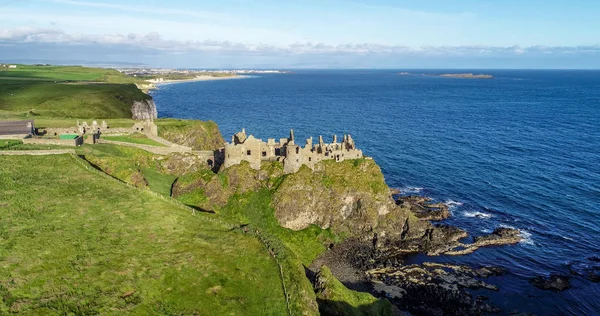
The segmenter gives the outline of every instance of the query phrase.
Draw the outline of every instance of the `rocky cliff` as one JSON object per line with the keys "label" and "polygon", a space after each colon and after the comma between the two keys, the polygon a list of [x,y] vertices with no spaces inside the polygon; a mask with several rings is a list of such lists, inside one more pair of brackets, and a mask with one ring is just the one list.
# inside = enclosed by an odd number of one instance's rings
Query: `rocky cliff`
{"label": "rocky cliff", "polygon": [[132,118],[138,120],[152,120],[157,118],[157,111],[155,103],[152,99],[148,99],[140,101],[134,101],[131,108]]}
{"label": "rocky cliff", "polygon": [[246,163],[230,167],[214,175],[205,169],[178,179],[173,188],[174,196],[187,203],[206,210],[217,212],[231,200],[242,194],[265,188],[270,192],[270,205],[277,221],[281,226],[296,231],[304,230],[313,225],[346,236],[354,236],[369,240],[375,235],[382,237],[397,238],[422,237],[432,225],[415,217],[409,210],[396,205],[379,167],[372,159],[359,159],[340,162],[326,161],[317,164],[314,171],[304,166],[297,173],[284,175],[280,162],[263,163],[261,170],[254,170]]}

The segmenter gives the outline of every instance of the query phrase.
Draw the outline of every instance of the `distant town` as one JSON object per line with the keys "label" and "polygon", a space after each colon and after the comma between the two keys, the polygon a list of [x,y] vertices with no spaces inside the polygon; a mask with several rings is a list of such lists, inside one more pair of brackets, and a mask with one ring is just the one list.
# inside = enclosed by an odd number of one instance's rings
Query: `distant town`
{"label": "distant town", "polygon": [[228,74],[232,75],[243,74],[272,74],[287,73],[290,71],[276,70],[267,70],[245,69],[214,70],[206,69],[199,70],[181,69],[155,68],[118,68],[117,70],[126,75],[135,76],[152,76],[170,74],[193,75],[222,74]]}

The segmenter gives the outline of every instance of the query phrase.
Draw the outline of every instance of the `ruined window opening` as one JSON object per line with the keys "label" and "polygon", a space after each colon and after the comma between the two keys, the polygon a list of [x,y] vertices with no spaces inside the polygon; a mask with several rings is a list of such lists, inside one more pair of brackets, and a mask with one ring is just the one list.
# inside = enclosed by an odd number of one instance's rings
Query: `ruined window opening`
{"label": "ruined window opening", "polygon": [[280,148],[275,148],[275,155],[277,156],[281,155],[281,151]]}
{"label": "ruined window opening", "polygon": [[266,157],[267,156],[267,152],[265,151],[262,152],[262,157]]}
{"label": "ruined window opening", "polygon": [[312,161],[312,157],[309,157],[308,160],[310,163]]}
{"label": "ruined window opening", "polygon": [[299,147],[296,147],[296,154],[299,154]]}
{"label": "ruined window opening", "polygon": [[247,150],[247,155],[250,156],[251,154],[251,150]]}

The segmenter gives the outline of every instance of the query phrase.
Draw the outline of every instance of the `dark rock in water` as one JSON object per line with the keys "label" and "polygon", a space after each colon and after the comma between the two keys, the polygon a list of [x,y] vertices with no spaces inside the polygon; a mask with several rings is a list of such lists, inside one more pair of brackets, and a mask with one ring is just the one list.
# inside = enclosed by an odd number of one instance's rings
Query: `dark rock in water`
{"label": "dark rock in water", "polygon": [[569,264],[569,267],[571,275],[575,275],[583,277],[587,279],[592,282],[596,283],[600,282],[600,263],[599,265],[600,259],[597,257],[591,257],[584,261],[576,261]]}
{"label": "dark rock in water", "polygon": [[522,240],[522,237],[518,229],[508,228],[498,228],[490,234],[474,238],[474,242],[470,244],[464,244],[457,241],[453,243],[452,242],[446,243],[445,247],[438,247],[427,252],[427,254],[432,255],[446,254],[447,255],[461,255],[468,254],[473,252],[481,247],[496,245],[500,245],[515,244]]}
{"label": "dark rock in water", "polygon": [[593,257],[589,257],[588,260],[591,261],[596,262],[600,262],[600,257],[592,256]]}
{"label": "dark rock in water", "polygon": [[529,282],[536,287],[543,290],[549,290],[556,291],[557,293],[567,289],[571,287],[570,284],[570,277],[562,275],[555,274],[551,274],[549,278],[547,279],[542,276],[538,276],[531,279]]}
{"label": "dark rock in water", "polygon": [[449,217],[450,213],[449,209],[447,205],[443,203],[430,203],[431,199],[427,197],[417,196],[407,196],[403,197],[399,197],[396,201],[396,204],[410,210],[414,215],[420,219],[425,220],[430,220],[437,221],[445,219]]}
{"label": "dark rock in water", "polygon": [[522,239],[520,235],[520,231],[516,229],[510,228],[506,228],[502,227],[494,230],[491,234],[474,238],[474,243],[480,245],[478,246],[491,245],[503,244],[512,243],[517,243]]}

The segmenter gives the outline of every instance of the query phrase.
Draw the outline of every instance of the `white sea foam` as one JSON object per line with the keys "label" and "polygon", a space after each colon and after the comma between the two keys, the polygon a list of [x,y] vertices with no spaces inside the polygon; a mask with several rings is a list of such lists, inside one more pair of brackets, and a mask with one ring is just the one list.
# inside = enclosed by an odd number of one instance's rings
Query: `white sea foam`
{"label": "white sea foam", "polygon": [[461,202],[452,200],[448,200],[443,203],[445,204],[449,207],[454,207],[461,206],[464,204]]}
{"label": "white sea foam", "polygon": [[416,187],[406,186],[408,187],[400,188],[401,193],[419,193],[424,189],[420,187]]}
{"label": "white sea foam", "polygon": [[491,214],[478,211],[466,211],[462,214],[466,217],[474,217],[483,219],[487,219],[493,217],[493,215]]}
{"label": "white sea foam", "polygon": [[525,230],[520,230],[521,234],[521,235],[523,238],[520,242],[520,243],[530,245],[535,245],[535,243],[532,238],[532,234],[529,232]]}
{"label": "white sea foam", "polygon": [[492,230],[488,229],[482,229],[480,230],[483,234],[484,233],[488,234],[492,232]]}

